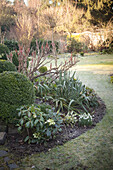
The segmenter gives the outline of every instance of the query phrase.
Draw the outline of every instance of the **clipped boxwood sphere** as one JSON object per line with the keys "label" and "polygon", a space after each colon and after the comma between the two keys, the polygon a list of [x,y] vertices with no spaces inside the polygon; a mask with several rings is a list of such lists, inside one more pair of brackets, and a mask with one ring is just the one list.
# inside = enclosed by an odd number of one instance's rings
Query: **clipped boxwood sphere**
{"label": "clipped boxwood sphere", "polygon": [[20,73],[16,72],[4,72],[0,74],[0,118],[1,116],[2,120],[6,120],[8,122],[12,123],[16,122],[14,121],[17,117],[17,115],[18,111],[16,109],[23,105],[27,105],[32,104],[34,103],[35,95],[34,88],[32,82],[24,75]]}
{"label": "clipped boxwood sphere", "polygon": [[6,54],[10,53],[9,52],[9,50],[7,46],[3,44],[0,44],[0,59],[8,60],[7,59]]}
{"label": "clipped boxwood sphere", "polygon": [[39,72],[42,73],[46,72],[47,71],[47,67],[45,66],[43,66],[39,68]]}
{"label": "clipped boxwood sphere", "polygon": [[17,71],[16,66],[12,63],[6,60],[0,60],[0,73],[1,73],[5,71]]}

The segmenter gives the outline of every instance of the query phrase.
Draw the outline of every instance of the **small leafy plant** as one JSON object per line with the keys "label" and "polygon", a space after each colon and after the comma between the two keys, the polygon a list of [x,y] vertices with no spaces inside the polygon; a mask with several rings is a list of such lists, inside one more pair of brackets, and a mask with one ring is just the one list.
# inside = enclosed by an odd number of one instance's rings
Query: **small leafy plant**
{"label": "small leafy plant", "polygon": [[41,73],[45,73],[47,71],[47,67],[45,66],[43,66],[39,68],[39,72]]}
{"label": "small leafy plant", "polygon": [[63,120],[60,113],[54,112],[54,110],[50,109],[50,105],[49,107],[48,105],[43,107],[43,103],[40,107],[40,105],[35,105],[33,104],[29,106],[23,106],[17,110],[19,110],[19,111],[18,115],[20,119],[19,118],[19,123],[17,124],[18,128],[19,131],[24,133],[27,134],[25,140],[23,141],[30,143],[41,143],[49,140],[50,139],[54,138],[57,132],[62,130],[61,128]]}
{"label": "small leafy plant", "polygon": [[112,84],[113,82],[113,76],[111,76],[111,80],[110,80]]}
{"label": "small leafy plant", "polygon": [[92,124],[92,117],[89,112],[87,115],[87,113],[83,113],[85,114],[79,116],[79,126],[91,126]]}
{"label": "small leafy plant", "polygon": [[70,110],[67,114],[67,115],[64,116],[64,122],[67,126],[70,125],[73,127],[76,123],[77,121],[77,113],[74,113],[72,110],[70,113]]}
{"label": "small leafy plant", "polygon": [[84,56],[84,52],[80,52],[80,55],[83,56]]}

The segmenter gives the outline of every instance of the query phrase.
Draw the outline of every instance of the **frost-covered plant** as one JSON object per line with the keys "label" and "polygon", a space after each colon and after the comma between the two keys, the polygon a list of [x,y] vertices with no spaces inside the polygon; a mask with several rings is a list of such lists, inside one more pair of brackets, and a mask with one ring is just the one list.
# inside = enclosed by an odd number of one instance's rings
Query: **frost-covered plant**
{"label": "frost-covered plant", "polygon": [[88,126],[92,125],[92,117],[89,112],[87,115],[87,113],[83,113],[85,114],[79,116],[79,125],[82,126]]}

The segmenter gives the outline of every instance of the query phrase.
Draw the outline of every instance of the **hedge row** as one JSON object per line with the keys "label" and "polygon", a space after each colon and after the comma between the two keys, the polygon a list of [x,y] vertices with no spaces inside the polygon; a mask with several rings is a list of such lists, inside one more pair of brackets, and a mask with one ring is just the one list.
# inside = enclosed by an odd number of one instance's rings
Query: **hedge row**
{"label": "hedge row", "polygon": [[[8,47],[9,51],[14,51],[15,49],[19,50],[18,42],[13,40],[6,40],[4,41],[4,45],[6,45]],[[52,41],[47,41],[42,39],[38,40],[39,45],[39,49],[41,49],[42,44],[45,46],[47,42],[49,43],[48,44],[50,48],[51,52],[52,50]],[[31,42],[30,49],[32,50],[36,50],[36,40],[32,40]],[[56,49],[58,53],[59,46],[58,48],[58,42],[55,41]]]}

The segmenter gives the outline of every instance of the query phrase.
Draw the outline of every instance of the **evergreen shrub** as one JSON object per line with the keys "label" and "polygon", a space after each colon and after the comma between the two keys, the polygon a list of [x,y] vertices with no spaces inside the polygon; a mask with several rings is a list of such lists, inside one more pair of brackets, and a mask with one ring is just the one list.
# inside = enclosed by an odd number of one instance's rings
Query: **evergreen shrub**
{"label": "evergreen shrub", "polygon": [[12,59],[13,64],[17,67],[19,66],[18,55],[18,53],[14,51],[12,54],[13,54]]}
{"label": "evergreen shrub", "polygon": [[6,60],[0,60],[0,73],[4,72],[5,71],[17,71],[17,70],[14,64]]}
{"label": "evergreen shrub", "polygon": [[16,109],[23,105],[27,105],[32,104],[34,103],[35,95],[34,88],[32,82],[24,75],[20,73],[16,72],[4,72],[0,74],[0,118],[8,123],[15,123],[16,119],[17,119],[17,115],[18,113]]}
{"label": "evergreen shrub", "polygon": [[79,52],[83,51],[84,47],[84,44],[78,41],[73,38],[69,39],[68,40],[67,49],[70,54],[71,52],[74,53],[81,53]]}
{"label": "evergreen shrub", "polygon": [[[39,40],[38,41],[40,51],[41,49],[42,44],[44,47],[45,47],[48,42],[49,49],[51,53],[52,51],[52,47],[53,49],[52,45],[52,41],[48,41],[41,39]],[[36,46],[36,40],[32,40],[30,47],[32,53],[32,50],[36,50],[37,49]],[[58,53],[59,48],[59,44],[56,40],[54,43],[55,43],[56,50]]]}
{"label": "evergreen shrub", "polygon": [[47,67],[45,66],[43,66],[39,68],[39,72],[42,73],[46,72],[47,71]]}
{"label": "evergreen shrub", "polygon": [[9,52],[9,50],[7,46],[3,44],[0,44],[0,59],[8,60],[7,59],[6,53],[7,55]]}
{"label": "evergreen shrub", "polygon": [[10,51],[14,51],[15,49],[19,50],[18,42],[13,40],[5,40],[4,43],[9,49]]}

